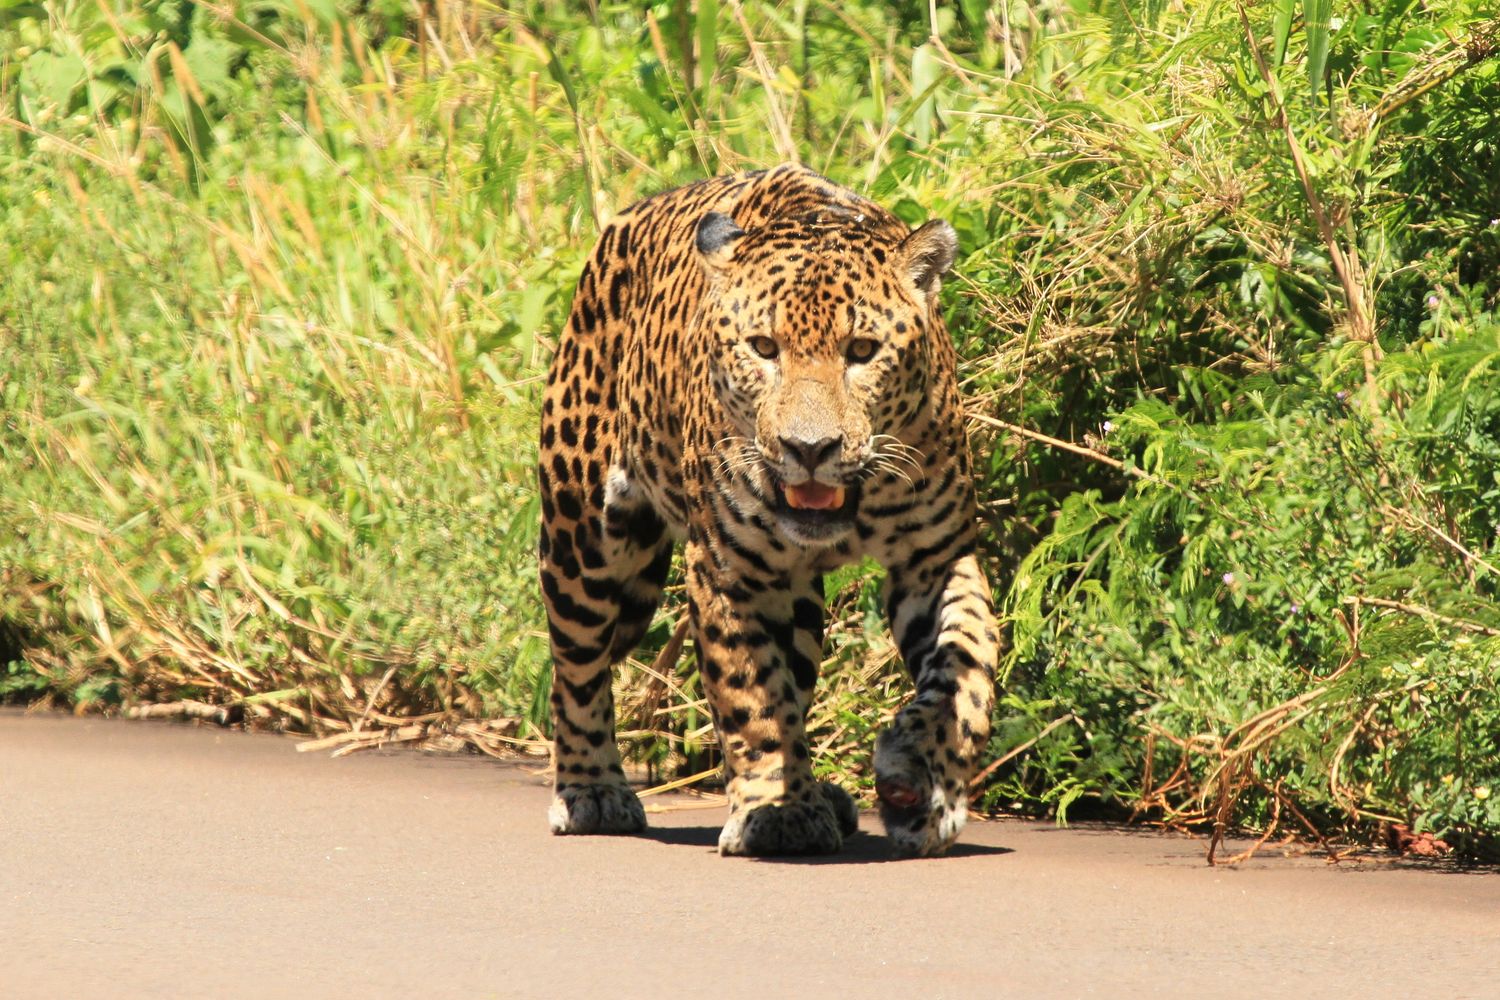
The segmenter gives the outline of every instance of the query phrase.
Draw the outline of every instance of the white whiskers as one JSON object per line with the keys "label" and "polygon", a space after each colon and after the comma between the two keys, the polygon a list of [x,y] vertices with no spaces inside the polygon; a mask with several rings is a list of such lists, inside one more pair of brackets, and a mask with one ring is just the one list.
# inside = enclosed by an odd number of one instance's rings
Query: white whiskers
{"label": "white whiskers", "polygon": [[758,447],[748,438],[736,435],[731,435],[720,440],[715,447],[722,453],[717,464],[717,469],[720,475],[732,475],[738,473],[749,473],[763,466],[764,460]]}
{"label": "white whiskers", "polygon": [[901,441],[892,435],[878,434],[871,437],[872,457],[865,469],[870,474],[886,474],[903,480],[914,490],[916,486],[911,474],[921,475],[925,456],[920,450]]}

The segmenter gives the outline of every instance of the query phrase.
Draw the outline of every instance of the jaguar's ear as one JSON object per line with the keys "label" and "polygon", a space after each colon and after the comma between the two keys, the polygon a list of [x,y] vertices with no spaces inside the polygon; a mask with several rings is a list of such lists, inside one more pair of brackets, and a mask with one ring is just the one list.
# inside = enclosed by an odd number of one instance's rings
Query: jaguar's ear
{"label": "jaguar's ear", "polygon": [[739,241],[745,234],[729,215],[719,212],[708,212],[699,223],[696,232],[696,247],[705,266],[710,272],[722,269],[732,260]]}
{"label": "jaguar's ear", "polygon": [[929,221],[909,234],[900,245],[899,260],[917,289],[929,297],[937,292],[941,278],[951,267],[957,254],[957,238],[953,227],[941,218]]}

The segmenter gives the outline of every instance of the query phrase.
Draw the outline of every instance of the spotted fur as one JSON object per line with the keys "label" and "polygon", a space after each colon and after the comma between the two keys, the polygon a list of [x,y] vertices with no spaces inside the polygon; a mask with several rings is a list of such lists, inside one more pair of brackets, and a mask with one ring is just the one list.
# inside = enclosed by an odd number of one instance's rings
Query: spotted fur
{"label": "spotted fur", "polygon": [[954,231],[940,220],[912,230],[877,205],[798,166],[710,179],[643,200],[609,221],[584,271],[552,365],[543,402],[539,475],[542,510],[540,572],[554,655],[555,795],[549,818],[555,833],[627,833],[645,827],[644,811],[625,779],[615,738],[610,669],[639,643],[658,605],[676,541],[684,541],[687,599],[702,680],[723,749],[731,814],[718,843],[723,854],[832,853],[854,829],[855,811],[847,793],[814,780],[804,725],[820,662],[825,614],[821,574],[867,555],[888,570],[888,614],[916,692],[875,746],[876,785],[887,834],[902,854],[933,854],[948,848],[965,822],[966,785],[988,740],[997,636],[989,589],[975,556],[976,510],[952,348],[938,312],[938,287],[955,254]]}

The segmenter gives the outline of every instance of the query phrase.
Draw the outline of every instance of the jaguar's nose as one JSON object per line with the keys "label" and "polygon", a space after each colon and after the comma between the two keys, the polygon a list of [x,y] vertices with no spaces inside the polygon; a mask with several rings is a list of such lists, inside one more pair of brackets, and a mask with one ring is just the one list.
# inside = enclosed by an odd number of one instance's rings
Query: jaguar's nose
{"label": "jaguar's nose", "polygon": [[841,444],[840,438],[830,437],[814,441],[809,441],[792,437],[781,437],[780,442],[785,453],[792,457],[802,465],[813,476],[822,464],[834,458]]}

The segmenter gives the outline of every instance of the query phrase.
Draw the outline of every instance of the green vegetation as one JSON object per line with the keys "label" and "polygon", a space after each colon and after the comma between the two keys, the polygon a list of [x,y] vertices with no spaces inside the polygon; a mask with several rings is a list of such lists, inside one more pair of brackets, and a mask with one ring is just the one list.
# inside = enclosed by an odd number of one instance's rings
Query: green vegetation
{"label": "green vegetation", "polygon": [[[266,0],[236,5],[0,0],[0,457],[0,696],[110,709],[194,700],[320,734],[465,741],[488,751],[545,737],[548,665],[532,571],[536,508],[530,473],[538,385],[598,221],[638,197],[699,177],[796,157],[916,221],[938,214],[955,224],[966,253],[946,294],[971,396],[993,578],[1013,636],[984,805],[1065,816],[1087,801],[1177,823],[1358,839],[1396,821],[1491,857],[1500,846],[1500,264],[1500,14],[1471,0],[1373,5],[1046,0],[1038,4],[694,0],[486,5]],[[875,730],[905,690],[879,615],[879,571],[861,566],[828,581],[835,622],[815,725],[821,769],[859,785]],[[702,772],[712,736],[689,654],[674,667],[672,601],[619,681],[623,735],[636,757],[670,774]]]}

